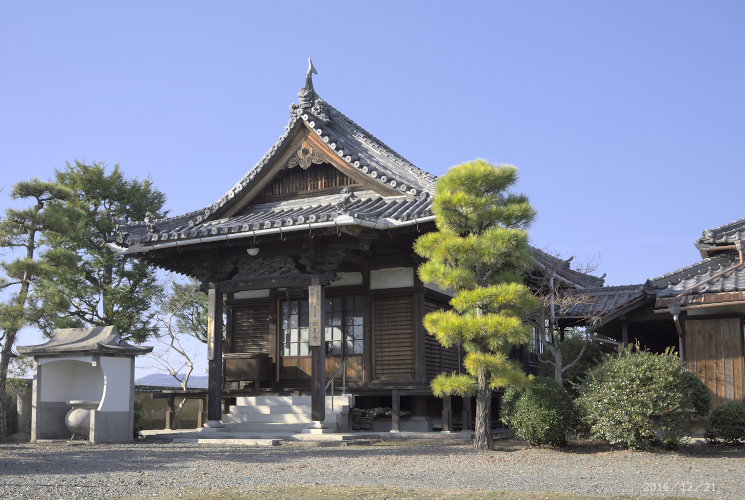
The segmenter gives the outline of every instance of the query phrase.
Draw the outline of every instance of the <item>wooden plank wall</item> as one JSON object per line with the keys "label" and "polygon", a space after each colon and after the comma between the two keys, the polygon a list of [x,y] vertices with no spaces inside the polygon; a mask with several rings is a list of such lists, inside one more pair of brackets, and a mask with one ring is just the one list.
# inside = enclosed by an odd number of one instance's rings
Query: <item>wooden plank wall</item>
{"label": "wooden plank wall", "polygon": [[254,354],[263,353],[271,355],[269,341],[270,303],[265,303],[244,307],[233,307],[231,315],[231,326],[232,336],[230,344],[230,352],[235,353],[250,353]]}
{"label": "wooden plank wall", "polygon": [[375,297],[373,301],[373,333],[375,378],[381,380],[395,380],[400,381],[415,380],[415,331],[413,301],[413,297],[410,295],[397,297]]}
{"label": "wooden plank wall", "polygon": [[[426,377],[427,381],[431,381],[434,377],[443,372],[458,372],[460,362],[459,347],[444,348],[436,339],[433,335],[425,332],[425,345]],[[441,309],[446,307],[429,300],[425,302],[425,314]]]}
{"label": "wooden plank wall", "polygon": [[[291,380],[301,380],[310,379],[312,371],[312,358],[308,356],[296,357],[281,357],[280,380],[286,381]],[[363,380],[363,360],[361,355],[348,356],[347,374],[346,381],[358,382]],[[343,359],[339,356],[331,356],[327,354],[325,361],[327,383],[341,363]],[[335,383],[336,387],[340,387],[342,382],[341,374],[338,375]]]}
{"label": "wooden plank wall", "polygon": [[686,358],[686,368],[703,380],[712,394],[711,407],[714,408],[727,401],[743,400],[745,396],[745,363],[743,351],[743,339],[742,320],[739,318],[687,319],[685,323]]}

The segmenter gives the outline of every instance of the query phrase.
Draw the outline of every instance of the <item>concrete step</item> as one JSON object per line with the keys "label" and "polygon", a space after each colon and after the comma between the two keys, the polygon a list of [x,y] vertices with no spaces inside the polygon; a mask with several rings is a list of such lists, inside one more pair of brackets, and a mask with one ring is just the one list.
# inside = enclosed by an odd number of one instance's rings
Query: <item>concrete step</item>
{"label": "concrete step", "polygon": [[262,423],[253,422],[249,423],[224,423],[223,427],[217,429],[216,435],[220,436],[225,435],[245,433],[273,433],[271,434],[289,433],[293,434],[301,432],[311,424],[307,423]]}
{"label": "concrete step", "polygon": [[236,406],[276,406],[299,405],[311,405],[311,396],[244,396],[236,398]]}
{"label": "concrete step", "polygon": [[[312,402],[311,396],[243,396],[236,398],[236,406],[243,407],[270,406],[292,406],[297,405],[310,406]],[[338,395],[334,396],[334,407],[346,405],[350,407],[353,403],[353,397],[350,393],[343,395]],[[326,406],[330,407],[333,396],[326,396]]]}
{"label": "concrete step", "polygon": [[229,414],[274,414],[293,413],[297,414],[304,413],[311,413],[311,406],[307,405],[278,405],[274,406],[270,405],[244,406],[233,405],[230,408]]}
{"label": "concrete step", "polygon": [[222,421],[224,423],[284,423],[288,424],[301,423],[311,423],[310,413],[306,414],[293,414],[287,413],[285,414],[227,414],[223,416]]}

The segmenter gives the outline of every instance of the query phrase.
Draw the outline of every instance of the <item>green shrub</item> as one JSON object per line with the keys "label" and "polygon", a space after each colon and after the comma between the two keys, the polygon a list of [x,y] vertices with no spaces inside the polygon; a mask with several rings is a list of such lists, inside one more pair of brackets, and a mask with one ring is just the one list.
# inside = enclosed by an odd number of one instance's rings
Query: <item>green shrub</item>
{"label": "green shrub", "polygon": [[[577,388],[587,374],[588,370],[600,363],[603,359],[603,351],[600,345],[596,343],[589,343],[586,348],[585,352],[577,363],[563,373],[564,386],[572,396],[577,396]],[[562,354],[563,363],[564,367],[575,360],[581,351],[585,341],[580,338],[568,338],[558,344],[560,350]],[[539,372],[540,377],[554,378],[554,364],[541,362]],[[554,360],[553,354],[547,349],[543,356],[552,361]]]}
{"label": "green shrub", "polygon": [[694,412],[690,397],[684,390],[683,376],[684,371],[680,366],[677,355],[669,349],[665,353],[635,352],[627,349],[616,355],[608,358],[601,364],[590,370],[586,380],[580,388],[580,396],[576,401],[592,436],[613,444],[633,448],[644,448],[655,445],[675,446],[686,429],[689,418]]}
{"label": "green shrub", "polygon": [[144,406],[142,402],[138,401],[134,401],[134,407],[133,416],[134,420],[133,429],[133,438],[136,439],[141,437],[141,432],[143,428],[142,420],[144,416]]}
{"label": "green shrub", "polygon": [[565,446],[567,434],[571,429],[575,415],[574,406],[570,397],[564,388],[552,379],[544,378],[537,378],[525,389],[521,391],[515,388],[508,389],[503,397],[501,409],[503,422],[515,430],[517,436],[527,440],[533,445],[547,444],[557,446]]}
{"label": "green shrub", "polygon": [[741,443],[745,443],[745,402],[729,402],[723,404],[715,409],[710,416],[706,430],[706,437],[709,441],[714,442],[722,441],[730,444]]}
{"label": "green shrub", "polygon": [[681,384],[684,391],[689,397],[693,406],[695,414],[699,416],[704,416],[708,415],[710,404],[711,395],[707,387],[699,377],[692,373],[687,371],[683,371]]}

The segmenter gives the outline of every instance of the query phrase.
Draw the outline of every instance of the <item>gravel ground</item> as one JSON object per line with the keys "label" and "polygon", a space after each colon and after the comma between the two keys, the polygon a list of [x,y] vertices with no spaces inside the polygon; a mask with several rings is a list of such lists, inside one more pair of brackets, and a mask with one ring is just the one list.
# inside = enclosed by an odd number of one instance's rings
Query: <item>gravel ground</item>
{"label": "gravel ground", "polygon": [[373,443],[362,445],[312,447],[293,443],[276,447],[256,447],[196,445],[144,442],[110,445],[57,442],[0,446],[0,499],[60,499],[171,496],[214,488],[228,488],[249,492],[252,486],[285,485],[347,485],[445,489],[515,490],[593,495],[666,496],[704,498],[745,498],[745,449],[691,445],[674,452],[642,452],[622,451],[591,445],[576,445],[564,451],[528,447],[518,440],[498,441],[494,452],[475,451],[463,441],[441,441],[435,442]]}

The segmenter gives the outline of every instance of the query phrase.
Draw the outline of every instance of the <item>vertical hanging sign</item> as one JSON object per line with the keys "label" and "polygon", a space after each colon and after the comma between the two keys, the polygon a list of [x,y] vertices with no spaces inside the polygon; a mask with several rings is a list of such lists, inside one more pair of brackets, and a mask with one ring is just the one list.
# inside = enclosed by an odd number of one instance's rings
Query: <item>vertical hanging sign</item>
{"label": "vertical hanging sign", "polygon": [[216,289],[212,284],[208,290],[208,317],[207,338],[208,360],[212,362],[215,358],[215,333],[217,329],[216,326],[216,319],[217,310],[216,303],[219,297]]}
{"label": "vertical hanging sign", "polygon": [[322,289],[319,277],[313,277],[312,282],[308,289],[309,293],[309,338],[308,343],[309,347],[319,347],[323,345],[322,302]]}

